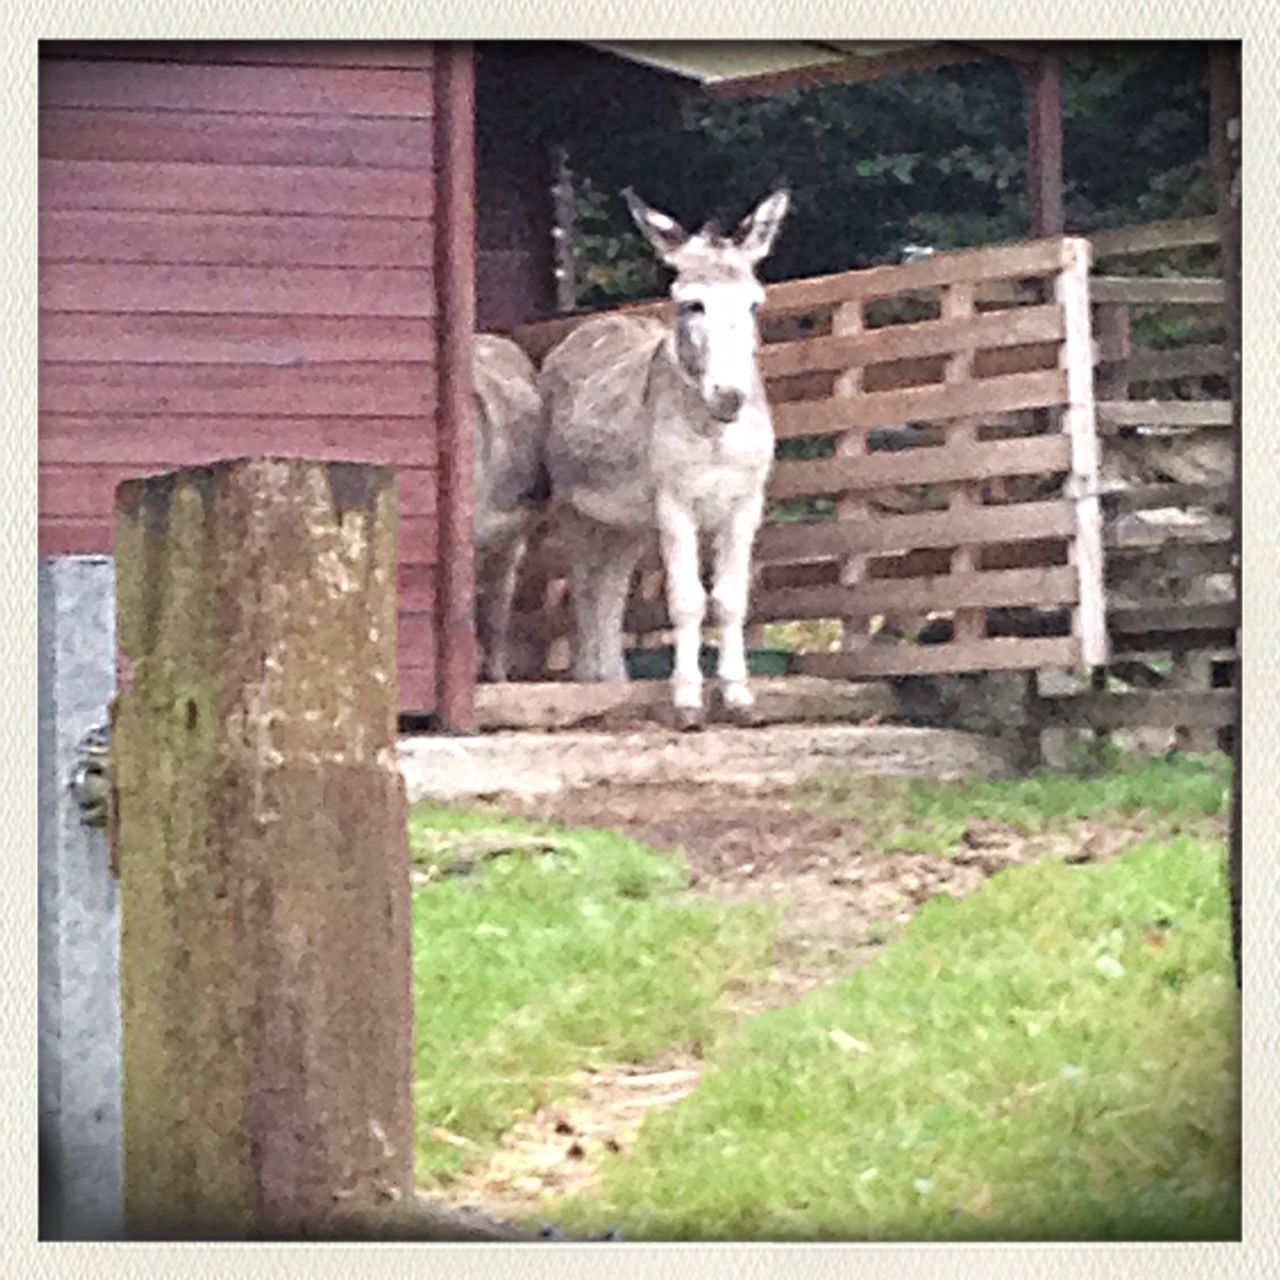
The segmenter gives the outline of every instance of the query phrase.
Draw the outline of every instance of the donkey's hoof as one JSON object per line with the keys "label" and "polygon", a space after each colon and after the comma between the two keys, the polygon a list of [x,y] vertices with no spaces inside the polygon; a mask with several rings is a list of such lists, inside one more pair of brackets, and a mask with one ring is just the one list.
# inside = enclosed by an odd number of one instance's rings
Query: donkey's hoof
{"label": "donkey's hoof", "polygon": [[744,681],[725,682],[720,689],[720,699],[725,720],[734,725],[749,727],[761,724],[762,720],[756,708],[755,700],[750,689]]}
{"label": "donkey's hoof", "polygon": [[760,727],[764,722],[764,718],[753,701],[746,704],[732,704],[726,703],[724,710],[725,719],[732,725],[740,727]]}
{"label": "donkey's hoof", "polygon": [[699,731],[704,728],[706,721],[705,711],[700,707],[675,707],[673,714],[673,722],[676,729],[681,732]]}

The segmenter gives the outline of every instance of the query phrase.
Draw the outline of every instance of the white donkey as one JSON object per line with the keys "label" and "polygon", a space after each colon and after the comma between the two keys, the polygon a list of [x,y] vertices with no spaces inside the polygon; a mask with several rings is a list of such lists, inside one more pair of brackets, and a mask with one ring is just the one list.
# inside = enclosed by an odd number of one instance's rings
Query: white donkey
{"label": "white donkey", "polygon": [[670,291],[676,305],[675,325],[616,313],[587,321],[573,331],[544,359],[541,378],[547,424],[547,461],[570,578],[576,625],[574,675],[579,680],[624,680],[623,625],[631,578],[656,529],[665,570],[669,613],[677,636],[673,698],[678,725],[692,729],[704,720],[699,652],[706,604],[700,569],[701,541],[710,540],[714,566],[712,597],[722,631],[719,667],[725,705],[736,718],[748,719],[754,700],[747,683],[744,631],[751,574],[751,553],[774,455],[774,431],[757,362],[756,311],[765,296],[754,268],[771,251],[789,203],[785,190],[772,194],[727,238],[711,223],[691,237],[671,218],[645,204],[629,190],[624,193],[633,217],[657,255],[677,273]]}
{"label": "white donkey", "polygon": [[473,374],[476,444],[475,469],[475,524],[478,638],[483,658],[482,674],[490,681],[507,680],[510,618],[518,573],[530,536],[550,495],[543,463],[543,417],[536,370],[524,352],[510,339],[481,333],[473,339]]}

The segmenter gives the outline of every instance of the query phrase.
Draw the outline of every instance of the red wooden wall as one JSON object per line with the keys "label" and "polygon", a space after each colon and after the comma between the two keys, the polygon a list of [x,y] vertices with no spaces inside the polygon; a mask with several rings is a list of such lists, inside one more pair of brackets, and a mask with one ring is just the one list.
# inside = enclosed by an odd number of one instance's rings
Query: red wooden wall
{"label": "red wooden wall", "polygon": [[427,711],[439,706],[437,592],[437,440],[459,438],[455,423],[438,432],[439,314],[436,157],[437,69],[447,54],[428,45],[45,45],[40,63],[40,553],[109,553],[114,488],[123,478],[233,455],[267,454],[356,459],[396,464],[401,475],[401,689],[404,708]]}

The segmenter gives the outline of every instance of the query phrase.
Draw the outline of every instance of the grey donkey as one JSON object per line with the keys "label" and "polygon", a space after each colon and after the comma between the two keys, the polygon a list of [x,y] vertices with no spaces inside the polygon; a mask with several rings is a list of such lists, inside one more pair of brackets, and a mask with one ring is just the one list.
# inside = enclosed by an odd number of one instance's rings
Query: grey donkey
{"label": "grey donkey", "polygon": [[756,312],[765,295],[754,268],[771,251],[788,207],[788,194],[781,189],[768,197],[727,237],[712,223],[693,235],[627,190],[624,194],[635,222],[661,260],[676,272],[670,291],[676,305],[675,324],[620,313],[583,322],[545,357],[540,375],[547,423],[546,454],[575,613],[574,678],[586,681],[624,680],[623,624],[632,575],[656,532],[666,578],[667,602],[677,641],[672,699],[679,727],[694,728],[705,720],[699,654],[706,602],[700,570],[702,543],[709,543],[713,562],[712,598],[721,630],[719,676],[726,708],[735,719],[750,720],[754,701],[747,679],[744,632],[751,575],[751,555],[774,455],[773,424],[757,362]]}
{"label": "grey donkey", "polygon": [[473,339],[473,377],[475,412],[475,528],[478,638],[482,655],[482,676],[489,681],[505,681],[508,677],[511,613],[520,567],[531,536],[550,497],[543,457],[544,424],[536,369],[520,347],[509,338],[481,333]]}

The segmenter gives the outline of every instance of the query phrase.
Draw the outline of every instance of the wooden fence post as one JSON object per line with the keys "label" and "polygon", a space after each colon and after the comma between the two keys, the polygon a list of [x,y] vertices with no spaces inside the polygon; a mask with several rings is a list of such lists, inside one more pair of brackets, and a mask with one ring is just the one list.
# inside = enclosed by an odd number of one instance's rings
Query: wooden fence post
{"label": "wooden fence post", "polygon": [[1072,554],[1080,585],[1076,618],[1083,662],[1087,667],[1104,668],[1109,658],[1101,509],[1099,496],[1100,470],[1100,449],[1097,431],[1093,383],[1093,362],[1089,294],[1090,245],[1084,238],[1063,238],[1061,270],[1056,281],[1056,295],[1064,315],[1065,337],[1059,359],[1066,375],[1068,401],[1061,415],[1061,427],[1069,438],[1071,450],[1071,478],[1075,499],[1077,527]]}
{"label": "wooden fence post", "polygon": [[[836,306],[832,312],[832,337],[860,334],[865,331],[865,299],[859,297]],[[843,521],[866,521],[872,517],[870,501],[864,492],[841,493],[836,502],[836,519]],[[869,557],[864,553],[853,553],[843,558],[839,567],[839,582],[843,588],[858,588],[866,576]],[[841,648],[845,651],[861,650],[869,641],[866,616],[846,617],[842,618]],[[833,388],[834,399],[846,401],[857,398],[863,388],[864,370],[859,364],[839,374]],[[856,428],[840,435],[836,440],[835,456],[843,460],[861,458],[867,453],[866,432]]]}
{"label": "wooden fence post", "polygon": [[[1231,428],[1235,461],[1232,488],[1235,599],[1242,604],[1241,555],[1243,442],[1242,427],[1242,47],[1239,42],[1219,42],[1212,46],[1210,68],[1211,150],[1222,250],[1229,385],[1231,394]],[[1229,867],[1233,955],[1237,985],[1242,985],[1242,779],[1241,766],[1243,661],[1237,663],[1236,695],[1237,701],[1232,744],[1233,796]]]}
{"label": "wooden fence post", "polygon": [[121,869],[126,1231],[131,1239],[297,1237],[321,1228],[328,1216],[409,1197],[412,1183],[412,1039],[410,890],[404,789],[396,758],[396,488],[391,468],[277,459],[241,459],[125,483],[117,493],[117,617],[122,669],[112,748],[116,793],[111,841]]}
{"label": "wooden fence post", "polygon": [[[975,284],[962,282],[942,289],[941,316],[943,320],[969,320],[976,314]],[[955,614],[954,637],[957,641],[979,640],[985,637],[985,611],[958,609]],[[952,484],[948,498],[948,510],[959,514],[982,506],[982,486],[980,482]],[[959,418],[947,422],[944,427],[946,447],[977,443],[981,418]],[[946,383],[964,383],[973,377],[975,351],[969,348],[947,356],[943,377]],[[958,576],[976,574],[980,569],[978,548],[961,542],[951,555],[951,573]],[[1033,672],[1027,679],[1034,680]]]}

